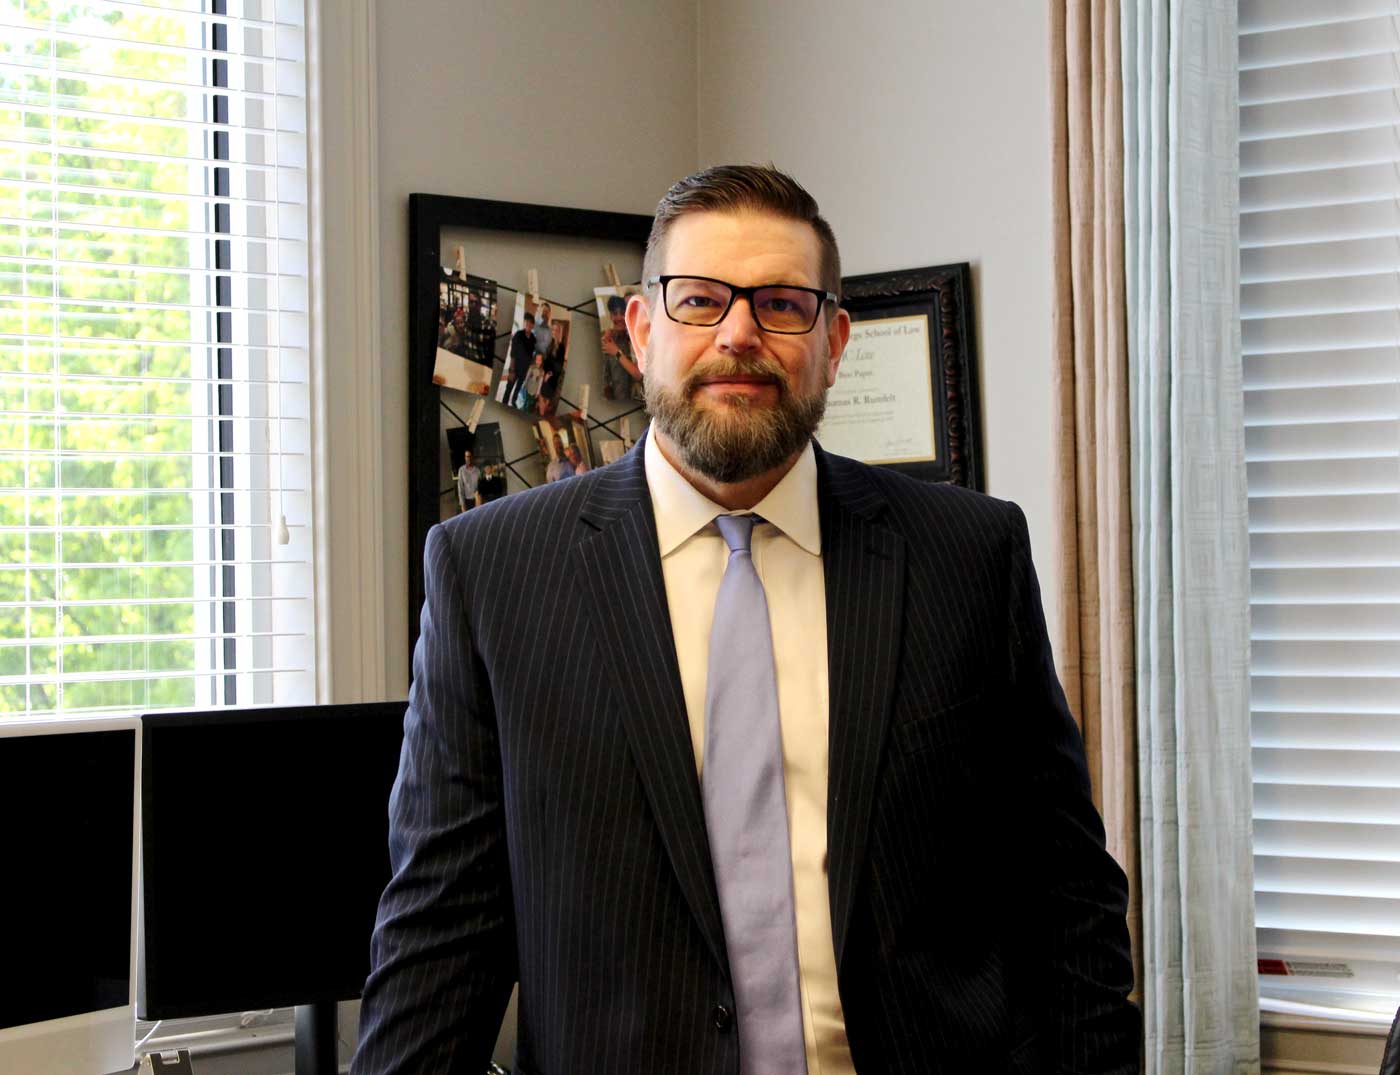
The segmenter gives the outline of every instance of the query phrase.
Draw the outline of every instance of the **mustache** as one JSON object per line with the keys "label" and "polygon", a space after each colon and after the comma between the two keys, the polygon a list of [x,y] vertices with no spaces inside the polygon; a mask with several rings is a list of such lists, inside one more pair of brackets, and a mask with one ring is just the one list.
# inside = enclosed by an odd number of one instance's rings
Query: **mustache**
{"label": "mustache", "polygon": [[693,366],[684,378],[681,389],[686,395],[690,395],[705,381],[740,376],[767,379],[775,384],[781,395],[786,395],[788,391],[785,368],[775,359],[759,356],[741,359],[730,356],[706,361]]}

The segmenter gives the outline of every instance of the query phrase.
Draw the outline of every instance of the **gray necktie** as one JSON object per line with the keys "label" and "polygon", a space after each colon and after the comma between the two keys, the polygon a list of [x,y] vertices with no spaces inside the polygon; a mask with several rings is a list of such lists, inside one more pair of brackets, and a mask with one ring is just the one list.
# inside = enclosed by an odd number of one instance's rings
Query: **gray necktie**
{"label": "gray necktie", "polygon": [[715,521],[731,552],[715,606],[708,667],[702,785],[703,802],[735,996],[741,1075],[806,1075],[806,1060],[798,980],[796,929],[775,665],[766,597],[750,555],[750,539],[757,516],[718,516]]}

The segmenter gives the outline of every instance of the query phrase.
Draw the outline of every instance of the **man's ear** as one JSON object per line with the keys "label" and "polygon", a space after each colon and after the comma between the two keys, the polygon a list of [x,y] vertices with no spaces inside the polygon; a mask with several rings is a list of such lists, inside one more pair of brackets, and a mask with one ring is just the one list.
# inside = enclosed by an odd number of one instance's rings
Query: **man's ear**
{"label": "man's ear", "polygon": [[647,367],[649,338],[651,326],[651,316],[650,307],[644,294],[635,294],[629,297],[624,319],[632,342],[636,363],[645,376]]}
{"label": "man's ear", "polygon": [[829,354],[827,372],[827,388],[832,387],[836,382],[839,365],[850,336],[851,322],[849,313],[843,308],[838,308],[836,315],[831,319],[827,327]]}

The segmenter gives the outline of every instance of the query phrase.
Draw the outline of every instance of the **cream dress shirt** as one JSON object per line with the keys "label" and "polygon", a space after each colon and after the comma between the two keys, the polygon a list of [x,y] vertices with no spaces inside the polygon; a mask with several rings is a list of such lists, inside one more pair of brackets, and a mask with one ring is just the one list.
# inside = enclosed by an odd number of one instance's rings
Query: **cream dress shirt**
{"label": "cream dress shirt", "polygon": [[[826,612],[814,452],[810,444],[790,471],[752,511],[766,521],[753,530],[752,559],[766,594],[773,640],[783,752],[786,801],[791,846],[801,993],[808,1075],[854,1075],[838,991],[828,885],[827,836],[828,739],[828,686]],[[662,569],[697,769],[703,766],[704,723],[710,635],[716,599],[730,553],[712,520],[727,511],[697,491],[666,459],[650,435],[644,449],[645,470],[657,526]]]}

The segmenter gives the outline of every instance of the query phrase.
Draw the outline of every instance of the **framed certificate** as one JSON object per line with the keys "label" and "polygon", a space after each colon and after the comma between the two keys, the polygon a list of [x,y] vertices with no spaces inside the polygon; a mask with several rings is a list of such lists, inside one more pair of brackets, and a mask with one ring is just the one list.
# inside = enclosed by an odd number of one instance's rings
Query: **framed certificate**
{"label": "framed certificate", "polygon": [[873,464],[893,467],[923,480],[950,482],[976,489],[982,489],[981,438],[970,287],[970,266],[958,264],[844,278],[842,303],[853,319],[851,336],[835,383],[828,395],[826,415],[817,436],[824,449]]}

